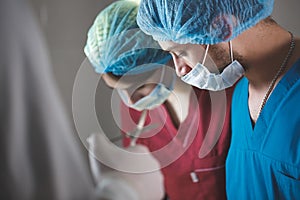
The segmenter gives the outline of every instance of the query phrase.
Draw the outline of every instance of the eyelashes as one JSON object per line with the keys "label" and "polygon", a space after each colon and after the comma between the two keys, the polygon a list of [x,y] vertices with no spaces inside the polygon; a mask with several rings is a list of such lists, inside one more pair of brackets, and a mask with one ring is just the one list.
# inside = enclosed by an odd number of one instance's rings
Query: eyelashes
{"label": "eyelashes", "polygon": [[186,56],[186,52],[181,51],[183,52],[176,52],[168,51],[168,53],[169,53],[173,56],[175,56],[179,58],[184,57]]}
{"label": "eyelashes", "polygon": [[176,55],[179,57],[185,57],[186,55],[186,53],[184,52],[180,52]]}

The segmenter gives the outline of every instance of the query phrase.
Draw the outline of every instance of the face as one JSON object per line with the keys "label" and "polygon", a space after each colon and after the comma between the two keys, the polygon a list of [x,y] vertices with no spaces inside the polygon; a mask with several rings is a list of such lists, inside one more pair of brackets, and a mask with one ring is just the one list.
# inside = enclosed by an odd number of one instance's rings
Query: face
{"label": "face", "polygon": [[202,63],[204,58],[205,52],[207,45],[191,44],[178,44],[171,41],[160,41],[159,43],[163,50],[168,51],[172,56],[175,65],[177,76],[181,77],[185,75],[189,72],[195,67],[197,63],[201,63],[205,66],[212,72],[216,71],[221,70],[231,62],[230,57],[229,49],[229,45],[227,42],[209,46],[208,53],[204,63]]}
{"label": "face", "polygon": [[153,75],[153,73],[145,75],[133,75],[124,77],[118,76],[109,73],[107,74],[103,74],[102,77],[107,86],[114,89],[121,89],[125,91],[128,95],[130,98],[131,104],[135,103],[142,98],[150,94],[157,84],[152,83],[150,83],[156,81],[150,78],[154,75],[155,77],[155,72]]}

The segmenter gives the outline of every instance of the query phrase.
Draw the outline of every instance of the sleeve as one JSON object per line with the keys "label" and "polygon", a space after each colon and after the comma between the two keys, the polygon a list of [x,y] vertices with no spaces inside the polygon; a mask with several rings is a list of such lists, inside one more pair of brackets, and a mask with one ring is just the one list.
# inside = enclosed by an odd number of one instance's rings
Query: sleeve
{"label": "sleeve", "polygon": [[48,58],[47,50],[40,29],[26,0],[0,0],[0,7],[0,81],[0,155],[1,159],[0,166],[0,182],[1,186],[0,199],[12,199],[33,200],[37,199],[50,200],[69,200],[92,199],[94,188],[90,173],[80,145],[76,138],[69,122],[57,89]]}

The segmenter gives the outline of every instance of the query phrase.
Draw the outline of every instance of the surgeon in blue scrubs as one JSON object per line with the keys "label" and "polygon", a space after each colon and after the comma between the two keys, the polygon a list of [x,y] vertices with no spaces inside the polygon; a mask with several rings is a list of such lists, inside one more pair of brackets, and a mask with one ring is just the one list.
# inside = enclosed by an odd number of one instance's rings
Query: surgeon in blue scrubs
{"label": "surgeon in blue scrubs", "polygon": [[[226,190],[228,199],[300,199],[300,114],[299,110],[300,94],[300,39],[274,21],[271,16],[275,0],[225,0],[221,1],[213,0],[175,0],[171,1],[159,0],[142,0],[137,19],[138,24],[143,31],[158,41],[162,48],[170,52],[173,57],[177,73],[184,81],[199,88],[210,90],[221,90],[235,85],[232,106],[232,137],[230,149],[226,162]],[[213,71],[212,66],[218,67]]]}

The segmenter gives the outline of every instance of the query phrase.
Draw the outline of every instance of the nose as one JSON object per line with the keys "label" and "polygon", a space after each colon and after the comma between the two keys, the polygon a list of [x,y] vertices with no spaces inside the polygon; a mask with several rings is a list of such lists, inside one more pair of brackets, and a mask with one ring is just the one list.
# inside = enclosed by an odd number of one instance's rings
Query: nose
{"label": "nose", "polygon": [[145,95],[139,94],[135,94],[131,96],[130,99],[130,103],[133,104],[134,104],[138,101],[144,97],[145,97]]}
{"label": "nose", "polygon": [[132,92],[131,96],[129,93],[128,95],[130,96],[129,98],[132,104],[136,103],[138,101],[146,96],[148,96],[153,90],[156,85],[154,84],[146,84],[142,86],[137,89],[133,92]]}
{"label": "nose", "polygon": [[186,60],[182,58],[173,53],[171,53],[174,63],[175,67],[175,70],[178,77],[181,77],[185,75],[192,70],[192,67],[188,65],[189,64],[185,61]]}

